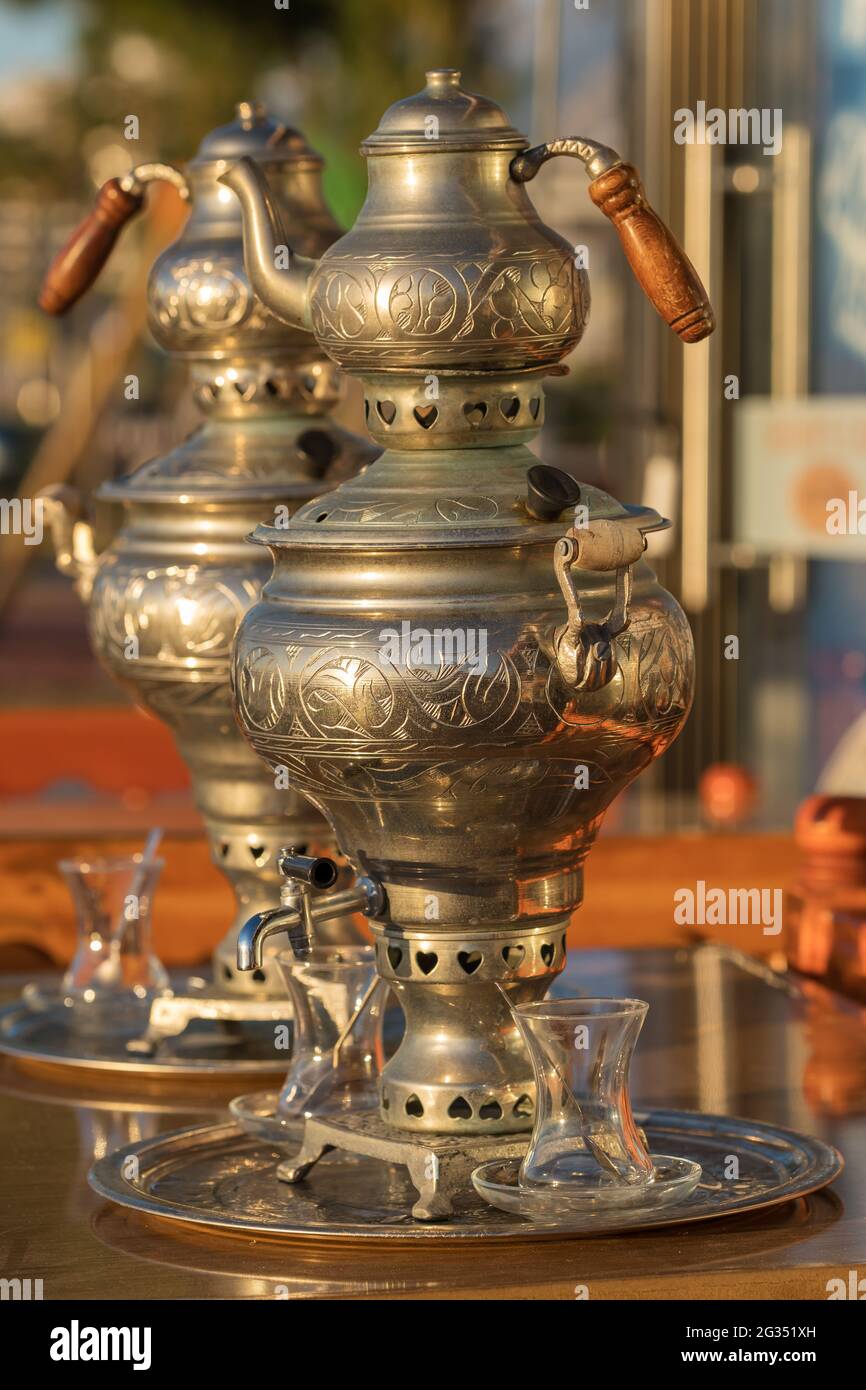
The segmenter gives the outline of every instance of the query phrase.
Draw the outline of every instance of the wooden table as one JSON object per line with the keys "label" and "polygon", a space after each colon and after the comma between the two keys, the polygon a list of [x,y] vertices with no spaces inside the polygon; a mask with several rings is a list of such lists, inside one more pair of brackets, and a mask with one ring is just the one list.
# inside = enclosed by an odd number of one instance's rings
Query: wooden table
{"label": "wooden table", "polygon": [[[791,836],[781,834],[630,836],[602,835],[586,861],[584,903],[574,915],[568,932],[569,946],[635,946],[689,944],[703,929],[679,926],[674,919],[674,893],[679,886],[694,886],[698,880],[723,888],[787,888],[796,877],[796,854]],[[60,858],[133,853],[142,847],[147,821],[135,835],[116,827],[109,837],[73,818],[67,830],[54,810],[55,829],[49,838],[47,824],[35,839],[32,829],[20,836],[0,833],[0,962],[11,948],[24,946],[58,966],[69,961],[74,947],[75,929],[71,899],[55,865]],[[204,963],[229,926],[234,910],[230,885],[211,863],[206,840],[193,821],[185,833],[167,833],[159,851],[166,863],[154,901],[154,944],[157,953],[168,967],[192,967]],[[785,936],[766,936],[758,925],[713,928],[714,937],[756,955],[781,957]],[[7,955],[7,969],[30,968],[28,960],[19,965]]]}
{"label": "wooden table", "polygon": [[[822,1136],[840,1147],[849,1165],[839,1181],[825,1193],[751,1216],[640,1234],[489,1249],[327,1248],[301,1244],[279,1247],[238,1237],[224,1240],[166,1229],[93,1197],[84,1178],[94,1153],[146,1134],[205,1119],[222,1108],[226,1098],[196,1087],[194,1108],[188,1097],[127,1098],[96,1090],[82,1097],[24,1076],[6,1061],[0,1073],[0,1207],[5,1215],[4,1277],[42,1278],[45,1298],[262,1298],[279,1297],[573,1299],[577,1285],[588,1285],[591,1298],[826,1299],[828,1278],[866,1277],[866,1038],[863,1011],[809,983],[800,984],[726,948],[706,945],[690,948],[576,952],[570,968],[570,990],[644,996],[652,1007],[634,1066],[635,1103],[719,1111],[773,1121]],[[7,997],[20,983],[6,980]]]}

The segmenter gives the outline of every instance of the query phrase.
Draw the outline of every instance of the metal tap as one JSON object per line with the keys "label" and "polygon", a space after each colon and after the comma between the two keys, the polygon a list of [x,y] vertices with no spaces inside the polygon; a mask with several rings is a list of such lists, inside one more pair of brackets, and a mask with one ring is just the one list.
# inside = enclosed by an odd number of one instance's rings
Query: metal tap
{"label": "metal tap", "polygon": [[338,892],[327,892],[337,880],[338,867],[331,858],[296,855],[289,849],[283,849],[278,856],[278,867],[286,880],[280,891],[280,907],[252,915],[242,926],[237,937],[237,965],[239,970],[248,971],[261,967],[263,958],[263,942],[277,932],[287,932],[292,950],[299,959],[308,955],[314,941],[316,925],[354,910],[371,917],[380,916],[386,903],[382,886],[370,876],[358,876],[352,887]]}

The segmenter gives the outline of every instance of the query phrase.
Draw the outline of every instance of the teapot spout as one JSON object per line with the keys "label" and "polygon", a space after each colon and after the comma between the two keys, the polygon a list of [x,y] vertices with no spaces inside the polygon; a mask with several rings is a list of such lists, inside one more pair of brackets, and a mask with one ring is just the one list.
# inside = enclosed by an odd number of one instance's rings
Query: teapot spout
{"label": "teapot spout", "polygon": [[287,244],[278,209],[263,172],[250,157],[243,157],[218,179],[235,193],[241,206],[243,221],[243,243],[245,267],[255,293],[276,318],[295,327],[312,330],[307,289],[309,277],[317,261],[296,254]]}

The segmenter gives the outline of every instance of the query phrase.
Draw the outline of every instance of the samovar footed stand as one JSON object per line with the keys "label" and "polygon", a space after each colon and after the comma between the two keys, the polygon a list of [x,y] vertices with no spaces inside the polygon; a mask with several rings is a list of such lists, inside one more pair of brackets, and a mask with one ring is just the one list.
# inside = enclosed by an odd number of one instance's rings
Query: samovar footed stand
{"label": "samovar footed stand", "polygon": [[276,1169],[278,1180],[290,1184],[300,1183],[324,1156],[336,1150],[369,1157],[405,1168],[418,1197],[411,1209],[411,1216],[417,1221],[433,1221],[453,1215],[455,1196],[470,1189],[471,1172],[481,1164],[496,1160],[521,1157],[527,1148],[528,1138],[524,1134],[469,1135],[462,1137],[449,1134],[401,1132],[372,1111],[337,1117],[307,1117],[302,1145],[296,1156],[283,1160]]}
{"label": "samovar footed stand", "polygon": [[[406,1033],[394,1056],[385,1065],[379,1085],[381,1112],[307,1118],[301,1150],[276,1168],[280,1181],[299,1183],[325,1154],[339,1149],[405,1167],[419,1196],[410,1213],[417,1220],[434,1220],[452,1214],[455,1195],[468,1188],[472,1170],[482,1162],[521,1156],[527,1147],[524,1133],[533,1126],[535,1088],[526,1052],[504,995],[525,1002],[541,998],[566,961],[565,920],[517,932],[512,923],[507,929],[445,935],[394,929],[372,921],[379,974],[397,996],[406,1017]],[[465,983],[472,978],[472,1007],[463,1009]],[[449,1058],[462,1078],[457,1084],[447,1081]]]}

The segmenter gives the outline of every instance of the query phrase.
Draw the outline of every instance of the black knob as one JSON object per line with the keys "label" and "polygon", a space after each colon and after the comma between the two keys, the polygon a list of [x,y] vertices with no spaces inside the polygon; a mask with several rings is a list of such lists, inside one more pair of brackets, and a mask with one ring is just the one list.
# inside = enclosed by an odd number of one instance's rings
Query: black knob
{"label": "black knob", "polygon": [[580,486],[576,480],[564,471],[551,466],[540,464],[530,468],[527,473],[527,488],[526,509],[532,517],[541,521],[554,521],[567,506],[576,506],[580,499]]}

